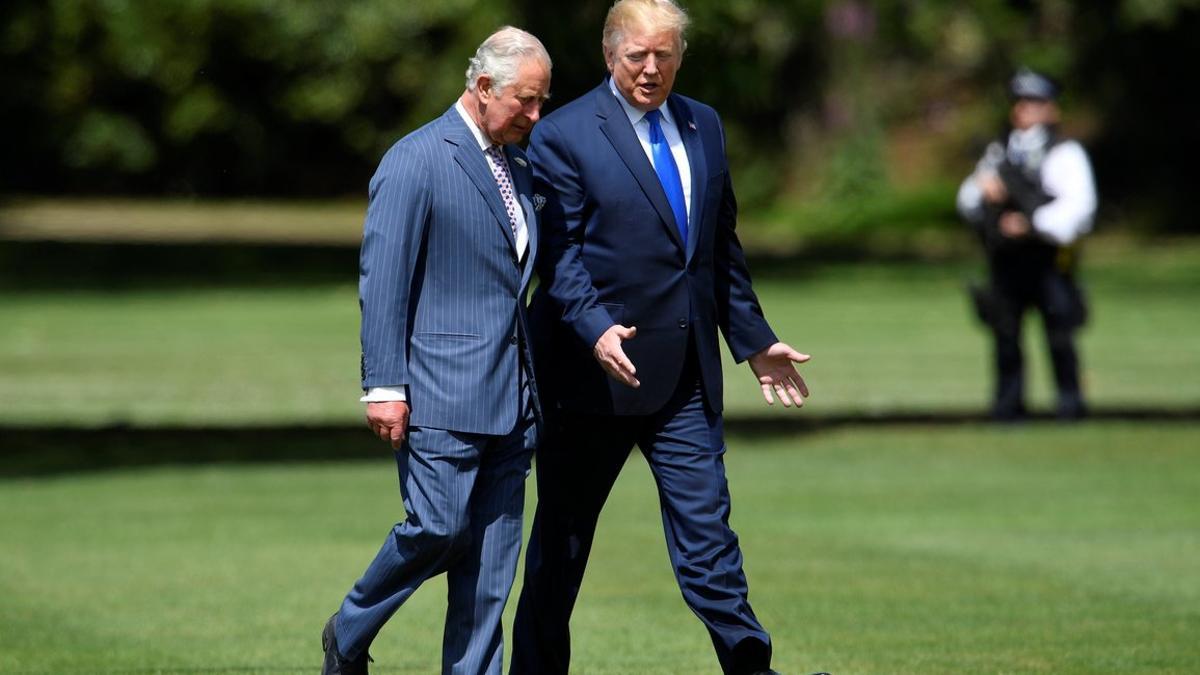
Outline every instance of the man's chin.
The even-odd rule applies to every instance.
[[[514,128],[507,134],[503,138],[505,144],[519,143],[532,131],[532,127],[520,129]]]
[[[649,93],[639,90],[636,98],[639,105],[647,110],[656,109],[662,105],[666,98],[666,92],[661,89],[656,89]]]

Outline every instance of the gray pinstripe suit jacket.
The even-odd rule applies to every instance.
[[[505,147],[514,186],[527,221],[529,241],[524,264],[518,259],[509,218],[487,161],[459,114],[451,107],[444,115],[401,139],[386,153],[370,183],[369,202],[360,257],[362,387],[407,385],[412,426],[503,436],[514,428],[519,416],[521,373],[532,372],[525,323],[525,297],[537,248],[537,214],[531,203],[532,173],[522,151],[514,145]]]

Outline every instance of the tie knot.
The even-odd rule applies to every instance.
[[[652,109],[654,110],[647,111],[644,116],[652,127],[656,127],[659,126],[661,115],[660,109]]]

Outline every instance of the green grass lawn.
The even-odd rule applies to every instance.
[[[733,524],[742,538],[756,611],[775,637],[777,668],[789,674],[826,669],[838,675],[929,673],[1196,673],[1200,658],[1200,424],[1143,425],[1094,422],[1073,426],[848,429],[767,440],[731,439],[727,460],[734,499]],[[0,672],[71,673],[140,672],[316,672],[321,626],[401,513],[394,468],[383,459],[357,463],[173,467],[0,481]],[[643,460],[634,457],[609,501],[575,619],[575,671],[581,673],[717,673],[706,634],[679,597],[667,562],[652,484]],[[445,583],[435,578],[401,609],[373,647],[377,672],[437,672]]]
[[[0,301],[0,424],[49,424],[76,427],[118,423],[198,425],[356,423],[362,415],[358,398],[358,309],[352,269],[344,285],[330,285],[89,290],[5,290]],[[803,368],[813,393],[806,415],[984,410],[991,386],[989,338],[970,316],[963,288],[975,265],[931,263],[808,264],[759,270],[756,284],[768,317],[782,338],[815,358]],[[1085,387],[1098,407],[1196,407],[1200,396],[1200,244],[1186,243],[1145,247],[1098,247],[1085,267],[1095,317],[1082,336]],[[766,412],[755,382],[746,366],[726,365],[726,404],[732,414]],[[1027,339],[1031,363],[1031,396],[1034,407],[1050,408],[1053,398],[1040,328],[1031,317]]]

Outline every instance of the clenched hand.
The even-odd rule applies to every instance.
[[[382,440],[390,443],[394,450],[399,450],[406,434],[410,415],[410,409],[407,402],[400,401],[368,402],[366,412],[366,421],[371,430]]]

